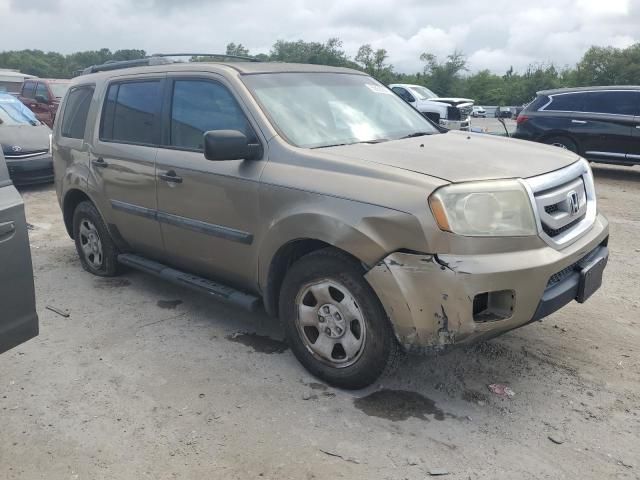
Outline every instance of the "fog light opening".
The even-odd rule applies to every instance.
[[[482,323],[503,320],[510,318],[513,314],[515,302],[515,291],[511,290],[503,290],[501,291],[485,292],[476,295],[473,300],[473,318],[475,322]]]

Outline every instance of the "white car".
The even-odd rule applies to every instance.
[[[433,92],[424,86],[409,84],[392,84],[388,86],[395,93],[414,107],[426,117],[441,126],[450,129],[464,130],[466,131],[470,130],[470,117],[473,106],[473,100],[464,98],[440,98]]]
[[[471,116],[475,118],[479,117],[486,118],[487,114],[485,109],[481,106],[473,106]]]

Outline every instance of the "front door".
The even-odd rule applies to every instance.
[[[164,117],[166,126],[165,148],[159,149],[157,159],[157,176],[158,214],[166,250],[165,257],[170,264],[209,277],[222,279],[227,283],[250,289],[254,284],[257,252],[254,237],[258,224],[258,181],[265,161],[251,160],[208,161],[203,154],[203,134],[211,130],[240,130],[253,142],[259,142],[245,112],[227,86],[213,78],[176,76],[167,80],[168,93],[166,102],[170,107]]]
[[[0,147],[0,353],[16,346],[38,334],[38,319],[35,308],[35,299],[33,274],[29,242],[23,202],[18,192],[10,181],[4,158]]]
[[[153,76],[141,79],[138,75],[135,80],[119,80],[109,84],[99,123],[99,138],[90,149],[92,175],[98,192],[97,197],[102,199],[100,207],[112,233],[125,242],[132,251],[157,259],[164,253],[159,225],[156,219],[156,195],[155,164],[160,138],[161,125],[160,116],[165,78]]]
[[[587,158],[599,161],[625,162],[627,154],[636,148],[636,141],[632,135],[634,128],[635,107],[639,93],[631,91],[612,91],[594,91],[584,93],[583,111],[574,115],[571,121],[571,131],[578,140],[583,149],[583,153]]]

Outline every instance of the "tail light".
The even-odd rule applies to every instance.
[[[529,117],[525,115],[518,115],[518,116],[516,119],[516,124],[519,125],[524,123],[528,121],[529,119]]]

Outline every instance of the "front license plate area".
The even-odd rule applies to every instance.
[[[578,294],[576,299],[579,303],[583,303],[600,288],[602,284],[603,272],[607,262],[607,257],[605,256],[594,259],[582,268],[580,272],[580,282],[578,288]]]

